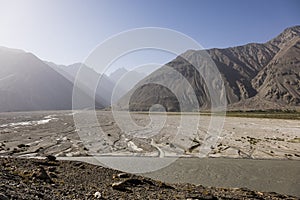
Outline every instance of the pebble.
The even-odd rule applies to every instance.
[[[130,174],[126,173],[120,173],[116,175],[113,175],[114,180],[116,178],[129,178],[130,176]]]
[[[47,160],[52,161],[56,161],[56,157],[52,155],[48,155],[46,156]]]
[[[98,199],[100,199],[102,197],[101,193],[97,191],[97,192],[94,193],[94,197]]]
[[[33,174],[32,176],[44,181],[51,183],[53,182],[49,176],[46,171],[43,167],[40,167],[38,171]]]

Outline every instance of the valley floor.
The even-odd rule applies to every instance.
[[[132,113],[129,119],[126,113],[114,113],[114,117],[110,111],[97,111],[97,120],[93,118],[90,110],[82,113],[67,111],[43,111],[45,112],[19,113],[0,113],[0,156],[4,157],[11,156],[15,157],[36,158],[52,155],[64,160],[79,160],[87,162],[95,157],[108,158],[132,157],[136,159],[144,157],[164,160],[173,159],[173,161],[154,170],[144,171],[143,175],[156,179],[172,183],[186,182],[208,186],[229,187],[247,187],[251,189],[293,195],[300,197],[299,189],[300,139],[300,125],[299,120],[231,117],[216,116],[211,124],[211,116],[190,114],[180,115],[165,115],[156,114],[149,116],[144,114]],[[216,134],[213,141],[208,135],[219,127],[221,131]],[[108,165],[109,167],[125,171],[122,162],[120,167]],[[205,158],[200,159],[202,150],[206,151]],[[145,161],[142,167],[148,166],[153,167]],[[133,120],[138,126],[130,126]],[[9,160],[8,162],[20,162],[17,160]],[[203,146],[208,148],[201,149]]]
[[[90,118],[90,113],[79,114],[66,111],[55,111],[51,112],[13,113],[0,113],[0,155],[4,156],[8,155],[21,156],[43,156],[47,155],[64,156],[111,155],[132,155],[168,157],[200,157],[203,145],[210,149],[205,149],[208,157],[220,157],[262,159],[285,159],[300,160],[300,125],[299,120],[255,118],[231,117],[224,118],[217,116],[211,122],[211,116],[200,115],[168,115],[167,117],[159,115],[149,115],[135,113],[128,117],[123,113],[118,114],[118,119],[108,111],[97,111],[97,119]],[[211,140],[208,135],[212,131],[217,131]],[[136,123],[139,126],[132,126],[132,122]]]

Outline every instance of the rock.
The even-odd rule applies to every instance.
[[[50,178],[46,171],[43,167],[40,167],[39,170],[32,175],[34,178],[37,178],[46,182],[53,183],[52,179]]]
[[[52,155],[47,155],[46,157],[48,161],[56,161],[56,157]]]
[[[173,186],[165,184],[166,183],[161,183],[160,186],[160,188],[169,189],[175,189]]]
[[[50,171],[49,176],[52,178],[58,178],[58,177],[55,173],[51,172]]]
[[[262,196],[264,194],[261,192],[257,192],[258,195]]]
[[[129,178],[131,179],[127,179],[123,181],[117,182],[112,184],[112,188],[120,191],[131,191],[130,188],[140,185],[143,185],[149,182],[145,182],[142,180],[134,178]]]
[[[22,148],[27,146],[24,144],[20,144],[16,146],[19,148]]]
[[[82,163],[80,162],[75,161],[73,164],[75,167],[78,167],[82,165]]]
[[[113,175],[113,179],[120,178],[129,178],[132,176],[130,174],[126,173],[118,173],[120,174],[115,174]]]
[[[94,197],[98,199],[100,199],[102,197],[101,193],[97,191],[97,192],[94,193]]]
[[[119,181],[121,182],[112,183],[112,188],[118,190],[122,191],[126,191],[127,190],[126,185],[126,183],[125,185],[123,181]]]
[[[56,167],[49,167],[48,171],[51,172],[52,172],[56,171]]]

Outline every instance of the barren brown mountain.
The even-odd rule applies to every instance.
[[[300,107],[300,26],[297,26],[285,29],[282,33],[275,38],[263,44],[252,43],[241,46],[223,49],[195,50],[191,50],[185,53],[185,56],[179,56],[156,71],[151,74],[136,85],[136,87],[123,97],[119,103],[121,107],[125,108],[126,99],[130,98],[129,110],[147,110],[154,104],[160,104],[164,106],[167,111],[178,111],[181,109],[175,95],[173,94],[182,94],[186,101],[192,101],[188,97],[194,90],[201,109],[205,109],[209,108],[211,104],[208,90],[202,77],[193,66],[183,58],[188,54],[190,58],[196,60],[201,58],[205,51],[208,53],[216,65],[222,76],[226,92],[226,97],[229,109],[242,109],[246,110],[265,109],[294,109]],[[177,72],[184,76],[191,86],[192,90],[181,85],[180,76]],[[152,84],[163,80],[167,88],[158,84]],[[177,71],[172,71],[168,70],[169,67]]]

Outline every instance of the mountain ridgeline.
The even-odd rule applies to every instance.
[[[197,71],[190,61],[202,67],[202,60],[206,55],[212,61],[220,73],[220,77],[211,76],[209,82],[216,83],[222,78],[224,85],[222,98],[226,99],[228,108],[234,110],[288,109],[299,109],[300,105],[300,25],[285,30],[275,38],[263,44],[252,43],[247,45],[222,49],[190,50],[148,75],[120,68],[109,76],[99,74],[91,68],[80,63],[65,66],[43,61],[33,54],[0,46],[0,112],[15,111],[54,110],[67,110],[72,109],[72,98],[74,84],[78,70],[81,70],[82,80],[79,84],[80,88],[77,94],[85,101],[95,100],[95,108],[101,108],[109,107],[112,102],[121,109],[128,109],[134,111],[147,111],[156,104],[160,104],[168,111],[193,111],[210,109],[214,100],[204,78],[207,72],[203,71]],[[96,90],[91,86],[99,80]],[[199,105],[197,109],[191,105]],[[178,95],[182,96],[179,102]]]
[[[75,81],[77,80],[76,86],[78,88],[76,95],[80,96],[80,101],[85,102],[91,102],[95,99],[95,109],[109,107],[111,103],[113,91],[118,95],[113,96],[115,101],[131,89],[134,85],[136,80],[140,80],[147,75],[131,71],[130,73],[125,69],[115,77],[109,77],[104,74],[101,75],[91,68],[81,63],[76,63],[68,66],[60,65],[51,62],[43,61],[31,53],[20,50],[0,47],[0,112],[21,111],[52,110],[71,110],[73,107],[72,101]],[[92,109],[93,104],[83,105],[76,105],[76,109]],[[130,81],[123,80],[121,84],[117,84],[118,80],[126,73],[130,75],[126,80],[130,79]],[[80,69],[80,80],[76,78]],[[94,83],[97,83],[96,88]]]
[[[285,29],[282,33],[275,38],[263,44],[252,43],[241,46],[222,49],[215,48],[206,50],[191,50],[184,54],[189,54],[189,59],[196,59],[193,63],[200,59],[204,51],[209,55],[221,74],[224,84],[228,109],[235,110],[294,109],[300,107],[300,26],[297,26]],[[185,101],[191,101],[188,97],[194,91],[201,109],[209,109],[211,106],[211,101],[210,94],[202,77],[192,64],[183,58],[184,56],[179,56],[151,74],[141,81],[126,95],[118,102],[117,106],[123,109],[128,109],[134,111],[146,111],[156,104],[163,105],[167,111],[180,111],[181,109],[175,94],[180,94],[185,97]],[[191,87],[187,88],[181,84],[178,72],[188,81]],[[155,84],[153,83],[163,81],[166,85]],[[169,68],[175,69],[171,72]]]
[[[0,49],[0,112],[15,111],[49,110],[72,109],[72,83],[66,79],[42,61],[32,54],[24,52],[20,50],[15,50],[2,47]]]

